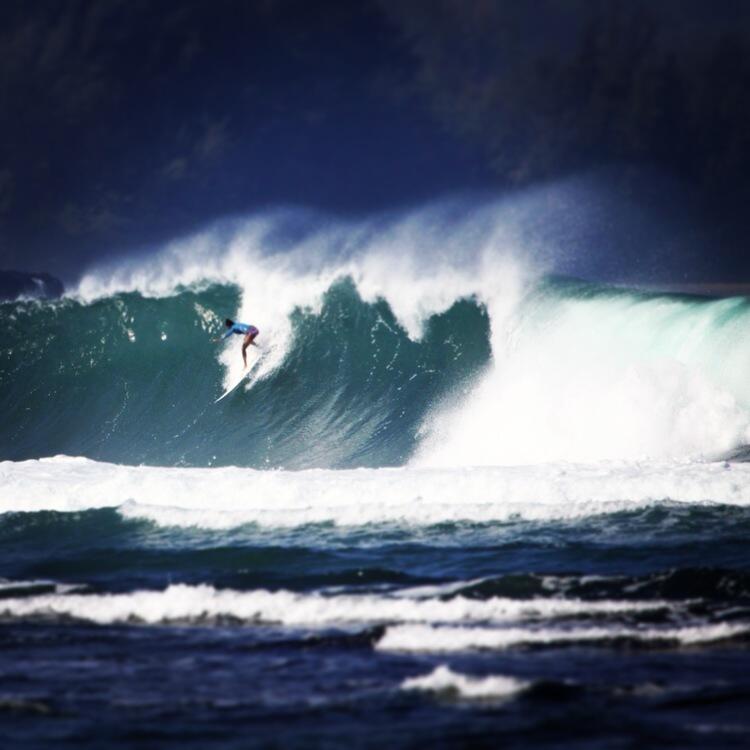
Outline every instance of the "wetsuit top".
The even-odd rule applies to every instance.
[[[235,322],[226,332],[222,337],[222,339],[228,338],[230,335],[235,334],[246,335],[253,332],[257,333],[258,329],[254,326],[241,323]]]

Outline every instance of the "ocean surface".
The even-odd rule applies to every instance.
[[[171,243],[154,255],[91,270],[63,300],[0,303],[0,729],[8,748],[396,747],[737,748],[750,745],[750,377],[750,299],[685,296],[584,282],[520,263],[494,234],[427,228],[423,216],[380,226],[339,224],[314,230],[267,218]],[[216,403],[241,372],[240,338],[216,344],[225,316],[255,324],[261,330],[248,381]]]

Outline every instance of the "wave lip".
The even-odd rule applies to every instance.
[[[520,518],[529,520],[570,519],[642,508],[662,502],[750,506],[750,464],[687,462],[603,462],[592,464],[546,464],[534,466],[458,468],[410,468],[339,470],[268,471],[231,467],[207,469],[192,468],[130,467],[62,456],[47,459],[0,463],[0,510],[20,512],[52,511],[70,512],[109,507],[118,508],[124,517],[146,519],[162,526],[196,526],[220,530],[252,523],[268,527],[295,527],[318,523],[354,526],[382,523],[430,525],[446,522],[494,522]]]
[[[462,699],[474,700],[491,699],[507,699],[519,694],[528,688],[531,683],[513,678],[500,675],[493,675],[482,677],[475,677],[455,672],[446,665],[439,665],[429,674],[404,680],[401,685],[401,689],[407,691],[418,691],[449,694],[453,694]]]
[[[84,584],[61,583],[45,579],[25,580],[12,580],[0,579],[0,598],[11,598],[23,595],[47,593],[64,594],[81,590],[86,588]]]

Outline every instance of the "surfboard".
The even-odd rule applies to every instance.
[[[260,353],[249,365],[246,369],[242,371],[240,377],[227,388],[224,393],[217,398],[214,403],[217,403],[222,400],[240,386],[252,372],[260,360],[261,358]]]

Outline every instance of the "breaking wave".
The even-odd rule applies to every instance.
[[[0,456],[15,461],[67,453],[115,463],[300,469],[399,466],[468,466],[570,461],[712,458],[750,442],[750,340],[750,299],[711,299],[614,288],[541,274],[528,260],[520,263],[517,240],[486,211],[459,218],[443,210],[367,222],[319,222],[297,213],[276,214],[213,230],[165,247],[157,256],[89,272],[70,297],[58,302],[17,302],[0,305],[3,342],[0,351],[0,406],[3,416]],[[238,341],[213,345],[227,315],[259,326],[262,355],[246,386],[213,403],[242,370]]]

